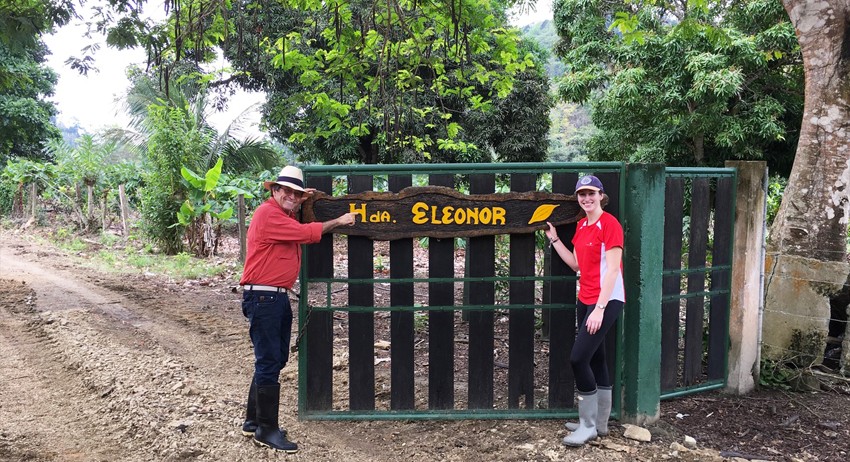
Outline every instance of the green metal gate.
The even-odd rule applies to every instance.
[[[575,274],[558,258],[551,259],[542,232],[457,239],[399,239],[381,242],[358,236],[330,237],[306,248],[301,275],[298,318],[304,333],[299,352],[299,419],[376,419],[559,418],[575,417],[574,382],[568,359],[575,334]],[[623,163],[460,164],[365,166],[311,166],[304,168],[306,185],[331,195],[377,190],[396,192],[410,186],[435,185],[452,187],[471,194],[542,190],[571,195],[579,174],[594,173],[604,182],[610,200],[605,210],[619,217],[625,185]],[[714,266],[688,261],[687,269],[671,264],[674,242],[666,241],[677,220],[674,212],[669,230],[658,225],[657,234],[665,234],[664,315],[665,332],[671,325],[672,304],[688,307],[685,331],[694,339],[696,304],[686,300],[711,298],[711,317],[725,313],[723,320],[706,323],[713,330],[726,323],[721,333],[710,330],[710,371],[705,381],[701,370],[672,380],[664,374],[661,398],[717,385],[717,376],[725,377],[725,360],[718,369],[719,348],[725,352],[728,341],[728,287],[731,253],[710,248]],[[734,203],[734,170],[667,170],[668,188],[675,191],[678,184],[702,197],[704,181],[715,204]],[[615,384],[622,384],[623,322],[605,340]],[[697,354],[691,339],[687,349],[678,335],[675,342],[661,342],[663,359],[692,367]],[[674,294],[672,279],[700,277],[711,284],[710,290],[698,290],[697,282]],[[723,245],[722,226],[731,230],[732,218],[724,217],[714,221],[713,243]],[[692,217],[703,207],[684,192],[680,210],[690,201]],[[560,238],[570,241],[576,226],[570,224],[559,229]],[[337,252],[347,252],[348,266],[335,265]],[[455,267],[457,254],[465,254],[468,268]],[[620,393],[615,393],[614,417],[620,414]],[[701,246],[699,233],[684,242]],[[666,199],[665,210],[676,205],[677,198]],[[677,234],[682,242],[681,218]]]
[[[661,313],[662,333],[661,383],[662,399],[725,387],[728,365],[729,319],[733,226],[734,228],[736,171],[732,169],[667,168],[666,173],[665,204],[663,288]]]

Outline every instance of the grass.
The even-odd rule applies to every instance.
[[[174,255],[165,255],[157,253],[152,247],[131,236],[126,241],[113,233],[103,233],[96,238],[85,238],[74,234],[66,228],[59,228],[51,232],[37,234],[37,240],[63,250],[80,258],[81,264],[103,271],[116,273],[150,273],[164,275],[176,280],[185,280],[215,277],[226,273],[238,275],[241,271],[241,264],[235,259],[201,259],[186,253]]]

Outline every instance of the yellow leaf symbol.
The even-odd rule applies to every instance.
[[[544,204],[537,207],[528,223],[530,224],[546,220],[552,214],[553,210],[560,205],[554,204]]]

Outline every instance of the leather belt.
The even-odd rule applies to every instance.
[[[287,289],[282,287],[269,286],[263,285],[253,285],[249,284],[243,286],[243,290],[250,291],[263,291],[278,292],[278,293],[287,291]]]

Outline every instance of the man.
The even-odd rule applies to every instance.
[[[323,234],[339,226],[354,224],[356,213],[348,213],[330,221],[301,224],[296,218],[296,214],[305,200],[314,193],[314,189],[304,187],[302,170],[293,166],[286,166],[281,171],[276,181],[266,181],[263,187],[271,192],[271,197],[256,209],[247,236],[247,255],[240,284],[243,288],[242,310],[250,323],[250,337],[253,344],[255,359],[254,375],[249,392],[245,421],[242,428],[243,436],[252,437],[255,444],[291,453],[298,452],[298,445],[288,440],[285,430],[279,429],[280,372],[288,361],[293,315],[287,292],[293,285],[298,275],[301,261],[301,245],[319,242]]]

